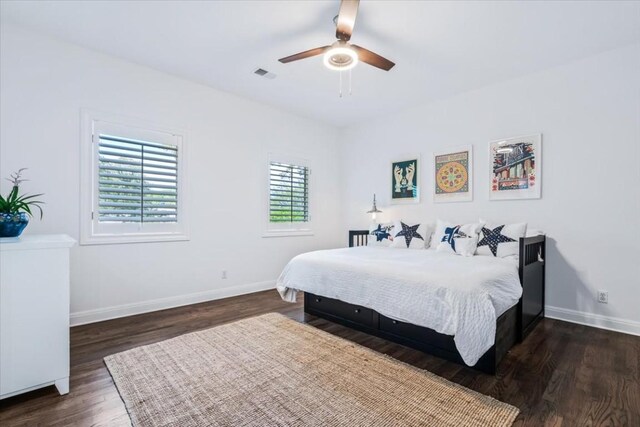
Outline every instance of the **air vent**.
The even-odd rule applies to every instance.
[[[257,68],[254,72],[254,74],[264,77],[268,79],[274,79],[276,78],[276,74],[270,72],[261,68]]]

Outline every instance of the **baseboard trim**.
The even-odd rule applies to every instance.
[[[275,281],[264,281],[259,282],[189,294],[145,301],[141,302],[108,307],[99,309],[76,312],[70,314],[70,326],[78,326],[108,320],[139,314],[203,302],[247,294],[271,289],[275,289]]]
[[[633,335],[640,336],[640,322],[630,320],[607,316],[589,313],[557,307],[549,306],[545,306],[545,317],[579,324]]]
[[[263,281],[242,285],[189,294],[103,308],[71,313],[70,318],[70,326],[77,326],[134,315],[225,298],[247,294],[271,289],[275,289],[275,281]],[[640,336],[640,322],[557,307],[551,306],[545,306],[545,317],[549,318],[634,335]]]

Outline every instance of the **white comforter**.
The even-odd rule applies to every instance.
[[[497,318],[508,309],[517,303],[522,293],[516,261],[486,256],[465,257],[428,250],[410,250],[370,247],[351,248],[317,251],[298,255],[288,263],[277,281],[277,290],[285,301],[295,302],[297,291],[306,291],[319,295],[370,308],[388,317],[432,329],[442,334],[453,335],[456,346],[465,363],[470,366],[475,365],[481,356],[494,344]]]

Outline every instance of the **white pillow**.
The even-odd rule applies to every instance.
[[[496,224],[486,223],[483,227],[480,234],[476,253],[479,255],[484,255],[500,257],[502,258],[519,254],[519,239],[526,236],[527,223],[505,224]]]
[[[415,224],[409,223],[405,223],[401,221],[394,221],[393,240],[390,247],[394,248],[415,249],[424,249],[429,237],[427,226],[423,223]]]
[[[454,238],[455,246],[455,252],[459,255],[467,257],[474,256],[477,248],[478,239],[478,235],[476,234],[472,236],[464,237],[459,236]]]
[[[447,228],[452,228],[459,227],[458,233],[463,233],[468,236],[477,235],[480,231],[484,224],[483,223],[457,224],[452,223],[440,220],[437,220],[434,233],[431,239],[430,248],[437,248],[442,241],[445,236]]]
[[[435,249],[439,252],[443,252],[452,253],[468,257],[474,255],[476,251],[478,240],[478,234],[474,233],[468,235],[460,230],[461,227],[448,227],[446,230],[445,236]]]
[[[389,247],[393,240],[394,232],[393,234],[394,227],[394,223],[375,223],[370,226],[369,230],[369,234],[367,242],[367,246]]]
[[[439,252],[451,253],[467,257],[474,256],[477,247],[478,239],[478,235],[473,236],[464,237],[462,236],[457,236],[453,238],[454,246],[449,242],[444,241],[439,243],[438,247],[435,249]]]
[[[424,223],[425,228],[426,230],[425,232],[426,236],[423,236],[425,241],[425,248],[430,248],[431,241],[433,237],[435,226],[435,224],[431,223]]]

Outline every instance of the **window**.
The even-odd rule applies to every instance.
[[[281,159],[270,159],[269,166],[268,229],[266,236],[311,235],[309,205],[309,190],[310,170],[302,160],[285,161]]]
[[[272,223],[308,222],[308,168],[303,166],[299,166],[275,162],[270,162],[270,209],[269,216]]]
[[[147,141],[132,140],[110,135],[100,134],[98,140],[98,221],[117,223],[178,223],[178,163],[178,146],[151,143]]]
[[[176,133],[118,123],[114,120],[97,119],[88,115],[82,123],[90,134],[83,141],[83,226],[81,236],[81,244],[104,243],[117,243],[178,240],[187,240],[186,231],[184,180],[184,137]]]

